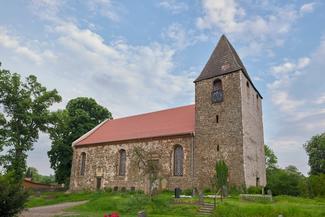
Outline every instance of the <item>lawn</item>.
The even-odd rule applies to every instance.
[[[151,201],[146,195],[139,193],[114,193],[98,192],[94,193],[86,192],[81,193],[74,193],[70,194],[58,193],[46,193],[41,195],[41,197],[31,197],[28,203],[28,207],[53,204],[71,201],[89,200],[88,203],[67,210],[80,214],[80,217],[103,217],[105,213],[108,214],[116,210],[122,217],[135,217],[138,211],[143,210],[151,217],[191,217],[197,216],[198,207],[194,205],[178,204],[174,204],[172,194],[167,192],[159,194]],[[282,196],[275,197],[273,202],[251,202],[241,201],[237,196],[227,198],[221,203],[219,199],[217,207],[212,217],[278,217],[280,213],[285,217],[321,217],[325,216],[325,199],[309,199],[296,197]],[[186,199],[181,202],[193,202],[193,199]],[[213,202],[213,200],[209,199],[205,202]]]
[[[273,203],[259,202],[250,202],[240,201],[237,197],[233,198],[227,198],[223,203],[219,203],[219,207],[215,210],[214,217],[277,217],[281,214],[285,217],[325,217],[325,199],[308,199],[299,197],[281,196],[276,196]]]

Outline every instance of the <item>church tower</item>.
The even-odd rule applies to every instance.
[[[262,97],[254,85],[237,53],[224,35],[220,39],[210,58],[201,73],[195,81],[195,147],[194,166],[196,171],[195,176],[197,180],[197,187],[202,188],[211,186],[211,179],[215,173],[215,165],[217,160],[224,160],[228,166],[229,172],[229,181],[230,185],[243,186],[264,186],[266,182],[263,127],[262,116]]]

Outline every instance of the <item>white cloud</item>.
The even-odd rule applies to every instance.
[[[231,36],[231,38],[244,44],[242,47],[242,56],[254,56],[265,55],[273,56],[272,48],[283,46],[283,45],[289,33],[293,31],[293,26],[298,19],[302,17],[300,14],[300,10],[291,4],[274,5],[266,1],[251,1],[244,5],[241,1],[231,0],[202,0],[203,15],[197,18],[196,24],[198,28],[211,34],[217,34],[224,33]]]
[[[181,2],[177,0],[160,0],[159,5],[161,7],[171,11],[171,12],[175,14],[188,10],[188,6],[185,2]]]
[[[175,48],[179,50],[185,49],[189,46],[193,45],[200,41],[206,41],[207,39],[204,34],[199,34],[195,31],[190,29],[189,30],[187,29],[182,25],[178,23],[174,23],[170,25],[165,29],[162,34],[165,39]]]
[[[58,17],[58,13],[65,3],[65,0],[33,0],[30,2],[30,6],[34,14],[44,19],[51,20],[55,20],[59,19]]]
[[[24,42],[21,41],[18,37],[11,35],[8,31],[8,30],[3,27],[0,26],[0,46],[1,46],[8,49],[13,52],[30,60],[37,64],[41,64],[44,60],[45,59],[55,59],[56,57],[52,52],[48,50],[43,51],[37,51],[36,49],[26,46]]]
[[[310,58],[306,57],[302,57],[295,61],[286,61],[279,65],[271,67],[271,73],[276,79],[271,83],[267,85],[269,89],[271,94],[271,99],[274,105],[282,111],[292,115],[292,112],[295,112],[301,106],[305,103],[305,100],[299,99],[295,99],[289,95],[288,89],[293,81],[300,75],[300,71],[306,68],[310,63]]]
[[[86,93],[91,95],[102,102],[105,102],[115,115],[122,116],[134,113],[148,111],[149,108],[154,109],[165,107],[170,104],[174,104],[177,100],[188,99],[193,95],[192,90],[192,84],[193,78],[186,74],[173,74],[175,49],[159,43],[154,43],[144,46],[131,45],[124,41],[119,41],[109,44],[105,42],[101,36],[88,29],[82,29],[70,22],[64,22],[53,28],[59,34],[58,41],[60,47],[65,48],[60,59],[64,62],[60,63],[70,68],[76,67],[69,73],[78,74],[75,78],[78,94]],[[124,106],[131,104],[135,106],[129,107]],[[75,57],[73,59],[67,58],[71,56]]]
[[[314,11],[315,3],[313,2],[309,3],[307,3],[301,6],[300,10],[300,14],[310,13]]]
[[[284,63],[277,66],[274,66],[271,68],[272,74],[278,77],[279,76],[284,76],[289,74],[287,73],[293,73],[303,69],[309,65],[310,63],[310,58],[306,57],[304,57],[299,59],[295,62],[292,62],[288,61],[284,62]]]
[[[284,62],[270,68],[270,74],[275,78],[268,86],[269,94],[271,101],[268,109],[272,111],[269,118],[272,124],[265,130],[273,132],[270,138],[266,138],[267,143],[273,146],[279,157],[280,165],[284,166],[295,163],[305,174],[308,172],[307,161],[307,156],[301,145],[314,135],[323,132],[325,127],[325,86],[321,84],[324,76],[323,70],[325,64],[323,59],[325,55],[325,38],[322,38],[319,46],[310,56],[299,58],[296,60],[284,60]]]
[[[283,90],[273,90],[272,93],[272,101],[276,107],[277,105],[279,109],[284,112],[289,113],[296,111],[299,107],[303,105],[306,102],[303,100],[298,100],[290,98],[288,92],[286,92]]]
[[[325,104],[325,94],[324,92],[321,96],[314,101],[315,104]]]
[[[96,14],[97,13],[111,20],[112,21],[116,22],[120,20],[120,14],[122,10],[120,4],[119,6],[118,1],[108,0],[87,0],[86,3],[91,11]]]

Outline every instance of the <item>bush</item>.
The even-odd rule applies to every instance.
[[[291,172],[284,169],[272,169],[274,170],[268,172],[268,177],[266,189],[271,189],[273,195],[286,195],[297,196],[301,194],[299,187],[301,182],[303,181],[304,177],[296,173]]]
[[[212,192],[210,188],[208,187],[207,187],[203,189],[203,193],[206,194],[211,194]]]
[[[24,208],[28,197],[28,193],[23,188],[22,183],[17,183],[13,178],[11,175],[0,175],[0,216],[3,217],[9,217],[14,216],[21,212]]]
[[[185,195],[187,195],[191,196],[193,191],[192,189],[185,189],[181,192]]]
[[[307,187],[308,195],[311,197],[325,197],[325,174],[321,174],[319,175],[311,175],[311,176],[307,178]]]
[[[229,189],[229,194],[234,196],[237,195],[245,193],[247,193],[247,190],[245,186],[238,187],[236,186],[230,186]]]
[[[261,194],[262,192],[262,188],[261,187],[251,186],[247,189],[248,194]]]
[[[104,191],[109,193],[113,191],[114,190],[110,187],[106,187],[105,186]]]

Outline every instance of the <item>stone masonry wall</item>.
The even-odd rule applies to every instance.
[[[78,190],[87,189],[95,190],[97,181],[95,177],[101,177],[101,188],[109,187],[114,188],[115,186],[119,188],[124,187],[129,190],[132,187],[146,191],[148,188],[148,183],[147,179],[139,174],[139,170],[132,159],[131,154],[134,147],[137,146],[141,147],[146,150],[154,153],[154,160],[158,160],[161,167],[160,180],[160,189],[173,189],[177,187],[184,189],[193,187],[192,182],[192,167],[191,162],[193,138],[190,134],[186,136],[152,139],[144,139],[140,141],[131,141],[120,143],[111,143],[96,145],[80,146],[74,147],[72,168],[70,184],[70,190],[74,191]],[[184,151],[183,176],[173,176],[174,160],[174,148],[177,144],[181,145]],[[126,176],[118,176],[119,152],[120,149],[125,149],[127,158],[126,163]],[[80,157],[82,152],[86,152],[85,176],[80,176]]]
[[[240,73],[241,77],[242,106],[243,130],[244,136],[243,140],[244,144],[244,160],[245,180],[247,186],[254,186],[258,185],[265,186],[266,184],[265,160],[264,151],[263,121],[262,120],[262,100],[256,91],[249,82],[242,72]],[[259,181],[255,180],[258,176]]]
[[[195,158],[194,165],[199,189],[202,188],[211,186],[210,181],[215,173],[215,164],[217,160],[224,159],[229,169],[229,184],[238,186],[245,185],[243,150],[243,137],[242,120],[240,76],[241,72],[232,73],[216,77],[221,79],[224,93],[224,100],[220,103],[212,103],[211,98],[211,94],[213,87],[213,82],[216,78],[213,78],[196,82],[195,87],[196,120],[195,139]],[[218,115],[219,122],[217,124],[216,117]]]

